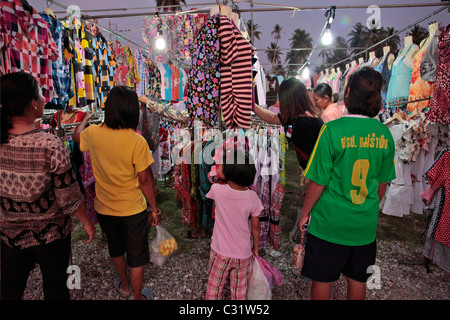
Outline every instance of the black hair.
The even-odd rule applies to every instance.
[[[319,83],[318,85],[314,87],[313,92],[323,98],[326,96],[328,96],[332,102],[333,100],[333,92],[331,87],[326,83]]]
[[[114,86],[108,94],[105,104],[105,123],[108,128],[115,129],[131,129],[135,130],[137,128],[139,121],[139,101],[136,92],[130,88],[125,86]]]
[[[344,91],[344,103],[349,113],[364,115],[372,118],[379,114],[382,104],[381,91],[383,80],[382,75],[377,71],[369,67],[363,67],[363,68],[355,72],[350,75]]]
[[[40,94],[38,82],[30,73],[22,72],[11,73],[1,76],[0,81],[0,92],[1,96],[0,101],[1,108],[0,109],[1,119],[0,140],[0,144],[8,143],[8,132],[12,127],[11,118],[15,116],[23,116],[26,112],[29,105],[32,100],[38,100]]]
[[[231,181],[242,187],[249,187],[253,184],[256,173],[256,168],[252,158],[251,157],[248,152],[238,148],[239,149],[229,150],[224,155],[224,160],[222,166],[223,173],[226,180]]]
[[[313,115],[317,115],[317,111],[311,99],[307,89],[303,82],[299,79],[295,77],[290,77],[282,82],[279,88],[279,95],[280,117],[283,126],[287,125],[291,125],[295,123],[295,120],[298,116],[303,115],[308,111],[312,113]]]

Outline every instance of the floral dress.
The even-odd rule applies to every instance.
[[[219,45],[218,29],[219,25],[219,15],[217,14],[208,19],[199,32],[194,42],[191,54],[192,58],[192,67],[189,72],[187,93],[188,99],[188,104],[187,108],[190,120],[190,127],[193,122],[196,118],[208,127],[214,127],[217,122],[217,116],[220,100],[220,68]]]

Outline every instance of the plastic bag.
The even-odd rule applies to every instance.
[[[269,283],[261,267],[259,260],[255,258],[253,262],[252,271],[249,281],[248,285],[247,294],[247,300],[271,300],[272,295]]]
[[[270,288],[271,290],[273,289],[273,285],[274,283],[280,286],[283,284],[283,279],[284,279],[282,274],[277,268],[272,265],[267,261],[259,256],[255,257],[259,260],[260,264],[261,267],[269,283]]]
[[[304,241],[305,236],[305,232],[302,232],[301,236],[301,240],[299,244],[295,244],[294,247],[293,253],[292,268],[292,272],[296,275],[301,277],[301,273],[303,266],[305,254],[305,239]]]
[[[159,225],[156,226],[157,234],[155,238],[150,245],[150,259],[152,263],[158,266],[162,266],[168,259],[172,253],[178,249],[177,244],[174,238],[166,229]]]

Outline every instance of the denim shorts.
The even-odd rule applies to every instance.
[[[368,272],[369,266],[374,265],[376,261],[376,240],[368,245],[356,246],[350,246],[337,244],[326,241],[307,232],[306,236],[305,257],[302,273],[302,275],[312,280],[322,282],[332,282],[338,280],[342,274],[351,279],[361,282],[366,282],[372,274]]]
[[[97,213],[98,220],[101,228],[107,237],[109,254],[112,257],[119,257],[126,254],[127,262],[128,266],[133,267],[139,267],[148,264],[150,260],[148,242],[148,236],[149,232],[148,227],[148,216],[146,211],[134,215],[121,217],[105,215]]]

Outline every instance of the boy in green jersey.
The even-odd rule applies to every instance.
[[[309,222],[307,237],[305,259],[302,274],[313,280],[311,295],[311,299],[330,299],[331,282],[338,280],[342,273],[348,278],[348,299],[365,299],[365,284],[371,274],[367,271],[375,264],[376,252],[376,231],[379,208],[379,202],[383,196],[388,182],[395,179],[395,171],[394,158],[395,148],[392,136],[388,128],[374,117],[378,114],[382,103],[380,92],[382,81],[382,75],[370,68],[363,68],[350,76],[345,91],[344,101],[349,113],[341,118],[324,124],[303,175],[310,179],[299,225],[303,226]]]

